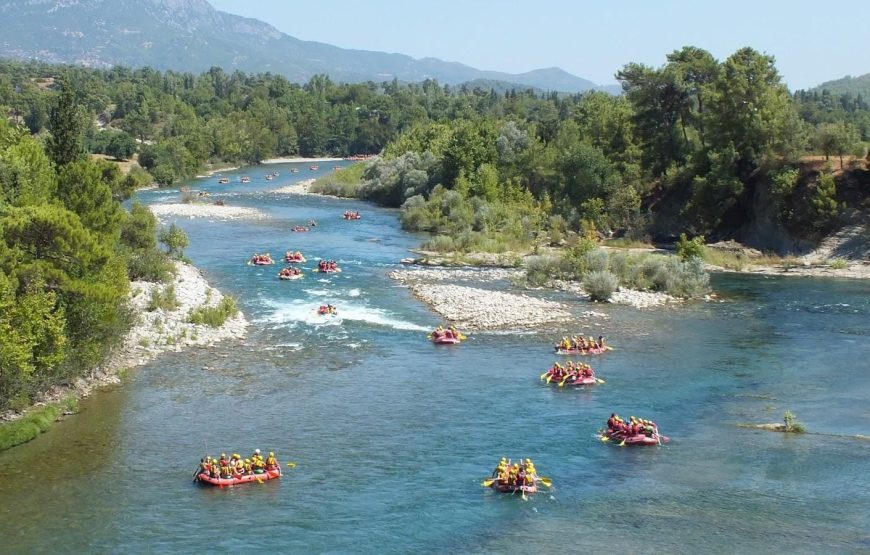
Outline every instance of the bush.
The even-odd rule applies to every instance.
[[[600,302],[607,302],[618,287],[618,281],[616,276],[608,271],[594,271],[588,273],[583,280],[583,286],[593,301]]]
[[[840,270],[848,268],[849,264],[847,260],[840,258],[835,258],[828,261],[828,266],[832,269],[836,270]]]
[[[537,286],[542,286],[548,284],[554,279],[561,279],[563,272],[563,259],[555,256],[535,256],[529,258],[526,263],[526,280],[530,285]]]
[[[179,307],[178,300],[175,293],[175,289],[174,285],[170,285],[161,290],[160,288],[156,287],[152,290],[150,299],[146,308],[147,311],[152,312],[158,309],[161,309],[165,311],[172,311]]]
[[[694,258],[703,258],[705,250],[704,243],[704,236],[701,235],[689,240],[684,232],[680,236],[676,246],[676,252],[680,259],[684,261]]]
[[[445,235],[437,235],[424,244],[424,248],[440,253],[453,252],[457,250],[456,246],[452,237]]]
[[[166,254],[156,250],[143,250],[133,252],[128,261],[128,275],[131,280],[138,280],[154,282],[165,282],[169,280],[174,272],[175,268],[168,256]]]
[[[224,296],[216,307],[201,307],[191,311],[188,317],[188,322],[199,325],[207,325],[211,327],[221,327],[228,319],[236,314],[238,310],[235,300],[229,296]]]
[[[784,431],[794,433],[803,433],[806,431],[804,426],[799,422],[797,422],[794,414],[790,410],[786,410],[784,414],[784,421],[785,427]]]

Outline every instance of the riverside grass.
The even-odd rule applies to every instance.
[[[222,326],[227,320],[238,312],[237,305],[235,299],[230,296],[224,296],[216,307],[201,307],[190,312],[188,318],[188,322],[200,325],[206,325],[216,328]]]
[[[0,452],[5,450],[30,441],[49,429],[59,418],[63,414],[78,411],[77,399],[70,397],[59,402],[32,409],[23,417],[17,420],[0,424]]]

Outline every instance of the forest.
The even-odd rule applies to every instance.
[[[98,364],[130,323],[124,302],[130,278],[164,279],[171,266],[156,244],[157,224],[150,212],[135,204],[128,213],[120,205],[136,189],[154,181],[166,186],[192,177],[207,166],[254,164],[273,156],[380,154],[373,161],[356,165],[316,184],[318,190],[400,207],[404,228],[433,233],[427,247],[440,252],[500,252],[566,244],[566,238],[676,241],[677,237],[737,238],[771,250],[788,248],[790,239],[815,242],[856,211],[867,209],[867,146],[870,141],[870,109],[862,96],[818,91],[788,92],[771,57],[745,47],[721,62],[702,49],[689,46],[667,55],[659,68],[629,63],[616,74],[625,92],[617,97],[600,91],[573,95],[512,89],[502,93],[477,87],[446,87],[435,82],[338,84],[321,75],[300,86],[278,75],[227,73],[216,67],[201,75],[119,67],[108,70],[11,62],[0,65],[0,165],[0,408],[26,407],[35,391],[84,373]],[[91,159],[94,153],[138,161],[141,166],[124,175],[115,163]],[[585,258],[571,268],[595,266]]]

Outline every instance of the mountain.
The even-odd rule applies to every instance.
[[[826,82],[810,90],[819,90],[817,91],[827,90],[832,93],[837,94],[851,93],[854,96],[861,95],[865,100],[870,98],[870,73],[855,77],[847,76],[840,79]]]
[[[479,70],[463,64],[431,58],[415,59],[407,55],[348,49],[292,37],[259,20],[241,17],[216,10],[204,0],[0,0],[0,20],[5,21],[0,39],[0,57],[102,67],[118,65],[200,72],[217,65],[228,71],[269,72],[285,75],[291,81],[304,82],[317,74],[328,74],[333,80],[346,82],[398,80],[408,82],[418,82],[430,78],[453,85],[480,79],[503,81],[545,90],[576,92],[600,88],[592,82],[572,75],[558,68],[549,68],[518,74]]]

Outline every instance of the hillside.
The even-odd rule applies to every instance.
[[[554,67],[517,74],[479,70],[463,64],[431,58],[415,59],[406,55],[340,48],[319,42],[303,41],[283,33],[261,21],[242,17],[215,10],[206,0],[142,0],[135,2],[120,0],[0,0],[0,18],[15,25],[5,25],[0,44],[0,57],[58,63],[72,63],[95,67],[127,66],[200,72],[217,65],[228,71],[269,72],[280,74],[295,82],[304,82],[318,74],[328,74],[333,80],[348,82],[397,80],[415,83],[429,78],[453,85],[480,79],[508,82],[544,90],[578,92],[598,88],[596,84]]]
[[[836,94],[844,94],[848,93],[854,96],[860,95],[865,99],[870,99],[870,73],[868,73],[857,77],[847,76],[840,79],[826,82],[819,85],[811,90],[816,91],[828,90],[830,92]]]

